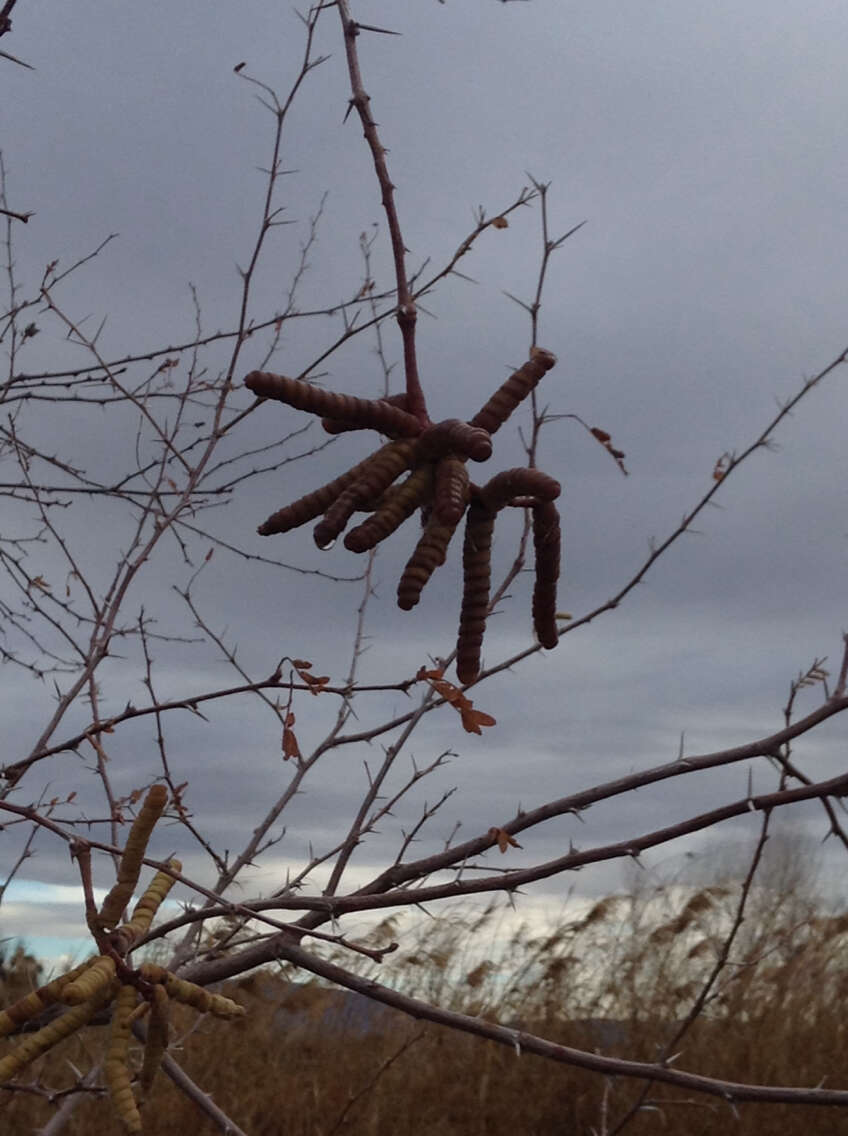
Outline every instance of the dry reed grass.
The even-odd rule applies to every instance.
[[[643,1087],[639,1083],[604,1079],[434,1026],[423,1026],[392,1010],[364,1016],[359,1003],[317,984],[289,985],[297,974],[258,972],[230,985],[226,992],[249,1008],[247,1017],[228,1026],[227,1035],[181,1011],[175,1057],[250,1136],[396,1136],[499,1136],[600,1133],[603,1112],[610,1132]],[[383,963],[379,977],[404,991],[451,1008],[514,1024],[570,1045],[641,1060],[654,1060],[687,1013],[717,957],[739,889],[718,883],[695,890],[672,885],[601,898],[581,917],[541,934],[525,925],[503,938],[500,910],[493,906],[473,919],[456,915],[420,923],[403,937],[403,949]],[[844,1007],[848,984],[848,911],[833,912],[808,895],[765,888],[754,894],[744,927],[704,1013],[682,1040],[677,1065],[721,1078],[773,1084],[847,1086]],[[656,1133],[806,1136],[810,1133],[848,1133],[848,1116],[832,1110],[766,1105],[727,1106],[658,1085],[650,1093],[651,1108],[636,1115],[624,1130],[634,1136]],[[161,1075],[145,1113],[148,1136],[210,1136],[216,1130]],[[100,1056],[104,1030],[90,1029],[42,1062],[38,1075],[52,1087],[68,1086]],[[44,1100],[26,1093],[0,1093],[0,1131],[24,1135],[48,1120],[54,1109]],[[105,1103],[93,1097],[77,1110],[66,1130],[70,1136],[105,1136],[118,1130]],[[386,920],[372,933],[376,942],[396,929]]]

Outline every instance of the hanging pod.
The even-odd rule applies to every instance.
[[[493,435],[504,424],[514,410],[531,392],[542,378],[556,363],[556,357],[551,352],[538,348],[534,348],[528,361],[508,378],[471,420],[471,425],[481,427]]]
[[[418,419],[387,400],[369,400],[327,390],[304,381],[273,373],[254,371],[247,375],[244,382],[251,391],[261,397],[283,402],[297,409],[343,422],[347,428],[372,428],[380,432],[413,438],[421,432],[421,424]]]

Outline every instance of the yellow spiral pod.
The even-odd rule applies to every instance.
[[[25,1038],[17,1047],[0,1060],[0,1082],[9,1080],[35,1059],[45,1053],[59,1042],[70,1036],[87,1023],[109,996],[110,991],[101,991],[93,998],[70,1009],[41,1029]]]
[[[88,968],[89,960],[65,974],[55,979],[20,999],[0,1013],[0,1037],[6,1036],[13,1032],[18,1026],[36,1016],[48,1006],[60,1000],[62,987],[70,983]]]
[[[169,1017],[170,1001],[164,986],[159,983],[153,986],[150,1019],[148,1026],[142,1067],[139,1078],[142,1091],[145,1095],[149,1093],[168,1045],[169,1037]]]
[[[119,866],[117,882],[105,898],[98,916],[99,926],[109,929],[117,924],[137,884],[142,863],[150,836],[156,823],[164,811],[168,798],[168,791],[163,784],[154,784],[148,792],[142,807],[131,828]]]
[[[132,946],[148,929],[159,907],[176,881],[167,871],[158,871],[134,909],[130,920],[118,928],[111,937],[112,946],[120,954],[125,954]],[[182,868],[181,861],[172,858],[168,863],[175,872],[180,872]]]
[[[245,1015],[245,1007],[221,995],[214,994],[195,984],[178,978],[169,972],[165,972],[164,984],[169,997],[189,1005],[203,1013],[209,1013],[222,1018],[229,1019]]]
[[[70,1005],[76,1005],[86,1001],[95,996],[98,991],[111,984],[115,977],[115,962],[111,957],[101,955],[86,964],[82,973],[71,982],[62,986],[58,996],[59,1000]]]
[[[547,371],[555,365],[557,359],[551,352],[538,348],[534,348],[528,361],[508,378],[471,420],[471,425],[485,429],[491,436],[505,422],[521,401],[529,395]]]
[[[142,1121],[132,1089],[128,1057],[131,1028],[131,1018],[137,999],[137,989],[130,985],[121,985],[115,1001],[110,1038],[104,1065],[104,1074],[114,1108],[127,1133],[142,1133]]]

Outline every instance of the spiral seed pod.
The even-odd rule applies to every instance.
[[[464,586],[456,653],[457,674],[463,685],[474,681],[479,674],[481,648],[484,635],[489,602],[491,549],[495,514],[477,501],[472,501],[467,515],[463,555]]]
[[[208,1012],[223,1018],[232,1018],[243,1015],[245,1011],[244,1007],[223,996],[211,993],[194,983],[178,978],[165,968],[153,963],[143,963],[139,969],[143,979],[151,983],[164,985],[169,997],[189,1005],[202,1012]]]
[[[372,516],[345,535],[344,544],[348,550],[359,553],[370,550],[398,528],[414,511],[431,496],[433,481],[432,466],[426,465],[415,469],[401,485],[390,487],[382,496]]]
[[[434,513],[443,524],[456,526],[465,512],[469,496],[469,475],[464,461],[452,454],[448,454],[439,460],[436,470],[434,494]]]
[[[176,881],[173,876],[164,871],[159,871],[154,877],[133,911],[131,919],[116,930],[111,937],[112,946],[120,954],[125,954],[140,937],[146,933],[159,907]],[[168,864],[176,872],[180,872],[182,868],[181,861],[172,858]]]
[[[323,417],[321,421],[322,428],[329,434],[336,435],[346,432],[368,428],[358,423],[345,420],[327,417]],[[388,404],[403,411],[407,409],[407,397],[405,393],[400,393],[379,398],[374,401]],[[393,436],[394,432],[383,428],[382,433]]]
[[[559,482],[538,470],[524,467],[519,467],[496,474],[480,492],[480,499],[491,511],[496,512],[517,497],[528,496],[544,501],[554,500],[560,495],[561,489]]]
[[[264,536],[288,532],[322,515],[345,489],[358,479],[366,462],[371,459],[367,459],[333,481],[306,495],[271,515],[258,528],[258,533]]]
[[[534,630],[541,645],[548,649],[554,648],[559,640],[556,618],[556,603],[557,583],[560,572],[561,540],[559,515],[555,504],[549,500],[533,506],[533,531],[535,554],[535,581],[532,605]]]
[[[46,1007],[59,1001],[62,988],[88,969],[89,960],[65,974],[44,985],[20,999],[0,1012],[0,1038],[9,1035],[22,1024],[41,1013]]]
[[[59,994],[59,1000],[70,1005],[76,1005],[88,1001],[101,990],[111,985],[115,977],[115,962],[111,957],[102,955],[85,965],[83,972],[77,978],[61,987]]]
[[[37,1058],[84,1026],[108,998],[110,990],[100,992],[92,999],[74,1007],[23,1040],[9,1053],[0,1060],[0,1083],[9,1080]]]
[[[397,604],[402,610],[411,610],[419,602],[422,590],[435,570],[445,562],[448,546],[457,525],[443,525],[434,515],[427,524],[405,568],[398,585]]]
[[[364,464],[359,478],[345,490],[327,510],[321,522],[316,527],[313,534],[318,547],[324,548],[333,542],[344,529],[352,514],[370,500],[380,496],[411,463],[414,451],[413,444],[407,441],[388,442]]]
[[[557,359],[551,352],[538,348],[534,348],[528,361],[508,378],[471,420],[471,425],[484,428],[491,436],[504,424],[514,410],[532,391],[547,371],[555,365]]]
[[[137,991],[132,985],[121,985],[115,1001],[109,1044],[104,1064],[104,1074],[113,1106],[126,1131],[132,1133],[142,1133],[142,1121],[132,1089],[128,1058],[129,1042],[131,1030],[131,1017],[137,998]]]
[[[295,408],[344,422],[353,428],[371,428],[384,433],[407,437],[416,437],[421,431],[421,424],[417,418],[387,400],[367,400],[327,390],[303,381],[271,373],[255,371],[245,376],[245,385],[258,396],[283,402]]]
[[[166,978],[165,985],[169,997],[189,1005],[203,1013],[209,1013],[225,1019],[230,1019],[245,1015],[245,1008],[237,1003],[221,995],[211,993],[203,988],[187,981],[179,979],[169,973]]]
[[[97,920],[100,927],[111,928],[117,924],[137,884],[142,862],[152,830],[167,804],[168,792],[163,784],[155,784],[148,792],[143,805],[131,828],[119,866],[117,882],[110,891],[102,904]]]
[[[344,529],[353,514],[359,507],[363,497],[363,492],[359,481],[348,487],[331,505],[313,531],[313,535],[316,545],[321,549],[326,549],[330,547]]]
[[[169,1018],[170,1002],[165,987],[160,984],[153,985],[150,1019],[148,1026],[142,1067],[139,1078],[141,1088],[145,1096],[149,1093],[167,1048],[169,1039]]]
[[[486,430],[458,419],[447,419],[426,429],[417,440],[416,447],[419,460],[432,460],[452,451],[478,462],[486,461],[492,454],[491,438]]]

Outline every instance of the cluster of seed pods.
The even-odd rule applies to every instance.
[[[467,462],[485,462],[492,454],[492,437],[556,361],[554,354],[535,347],[529,359],[500,386],[468,423],[455,419],[426,424],[407,410],[405,394],[370,400],[325,390],[304,381],[258,370],[246,375],[245,384],[253,393],[320,416],[328,434],[372,428],[390,439],[381,448],[337,478],[272,514],[258,529],[261,535],[284,533],[315,519],[314,538],[320,548],[328,548],[345,532],[343,545],[357,554],[372,549],[420,509],[423,531],[399,581],[397,606],[411,611],[436,568],[445,562],[448,546],[463,516],[466,520],[463,560],[464,586],[457,646],[457,675],[463,683],[473,682],[479,675],[481,649],[490,600],[491,548],[495,517],[504,506],[521,505],[532,510],[536,576],[533,600],[533,623],[539,643],[548,649],[557,645],[556,589],[560,568],[560,524],[554,500],[561,494],[559,482],[533,468],[515,468],[496,475],[482,487],[471,482]],[[345,531],[355,512],[368,512],[368,518]]]
[[[117,880],[98,910],[88,915],[88,924],[104,951],[0,1011],[0,1037],[9,1036],[49,1009],[61,1011],[41,1028],[30,1032],[0,1060],[0,1083],[11,1079],[42,1055],[86,1025],[100,1011],[112,1005],[111,1032],[103,1068],[113,1108],[127,1133],[142,1133],[144,1126],[134,1090],[129,1053],[130,1036],[135,1020],[148,1018],[143,1062],[137,1081],[141,1096],[146,1099],[168,1047],[170,1003],[176,1001],[227,1020],[245,1014],[241,1005],[178,977],[159,965],[144,963],[134,971],[124,958],[148,928],[175,881],[173,874],[182,871],[179,860],[168,860],[169,871],[158,871],[125,923],[119,922],[138,882],[151,832],[167,805],[168,793],[161,783],[151,787],[133,824],[118,866]]]

